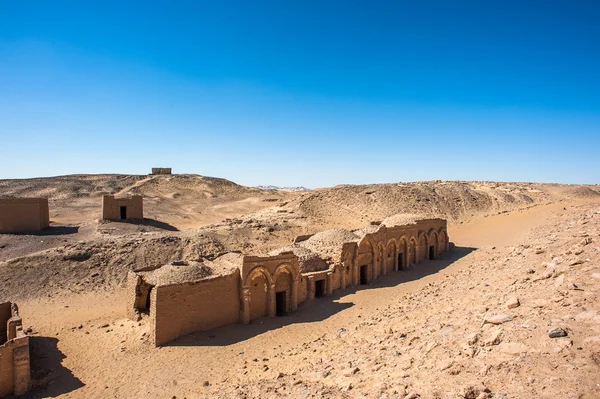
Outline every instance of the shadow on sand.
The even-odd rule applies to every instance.
[[[29,232],[7,233],[3,233],[18,236],[29,236],[27,235],[36,236],[46,236],[65,235],[76,234],[79,230],[79,226],[54,225],[49,226],[40,231]]]
[[[120,223],[128,225],[137,226],[146,226],[164,230],[169,231],[179,231],[178,228],[170,224],[155,219],[147,218],[142,219],[130,219],[124,220],[112,221],[108,224],[103,223],[99,229],[110,229],[110,224],[116,223]]]
[[[149,226],[169,231],[179,231],[178,228],[172,225],[165,222],[159,221],[154,219],[144,218],[143,221],[137,223],[139,224]]]
[[[21,398],[39,398],[56,397],[68,393],[84,386],[82,382],[73,375],[71,371],[62,366],[62,362],[66,357],[58,348],[58,339],[49,337],[31,336],[30,341],[31,374],[32,378],[32,390]]]
[[[321,321],[341,311],[354,306],[352,302],[340,303],[339,298],[367,289],[373,289],[396,286],[403,283],[414,281],[439,272],[476,249],[468,247],[455,247],[450,251],[443,254],[437,259],[425,261],[415,266],[395,272],[389,272],[385,275],[380,276],[366,285],[354,286],[336,290],[331,295],[304,302],[298,306],[297,310],[286,315],[272,318],[267,317],[254,320],[248,325],[235,324],[217,328],[212,330],[193,333],[176,339],[164,346],[224,346],[241,342],[271,330],[297,323],[307,323]]]

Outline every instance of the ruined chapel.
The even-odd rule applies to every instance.
[[[157,347],[184,335],[236,323],[246,324],[261,317],[273,317],[294,311],[301,302],[329,295],[335,290],[368,283],[379,276],[417,264],[427,259],[433,259],[450,249],[446,220],[440,219],[421,219],[404,215],[396,215],[358,230],[331,229],[303,238],[304,240],[278,249],[264,256],[251,256],[238,253],[228,253],[209,261],[197,262],[176,262],[166,265],[130,271],[128,275],[128,315],[132,318],[148,317],[152,327],[151,340]]]

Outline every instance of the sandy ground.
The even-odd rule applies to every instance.
[[[256,321],[247,326],[235,325],[184,337],[163,348],[151,348],[145,340],[147,325],[125,319],[125,296],[122,289],[60,298],[22,301],[19,306],[26,325],[33,329],[33,351],[44,356],[35,360],[36,377],[47,381],[47,385],[26,397],[119,398],[148,397],[154,398],[245,397],[449,397],[479,397],[482,383],[493,397],[527,398],[600,397],[600,340],[595,341],[600,334],[598,291],[600,280],[589,276],[600,272],[598,202],[590,200],[543,205],[450,225],[449,234],[457,248],[436,261],[427,261],[408,270],[382,276],[366,289],[347,289],[302,305],[290,316]],[[546,272],[541,260],[558,263],[552,256],[570,257],[568,246],[580,241],[583,230],[594,241],[585,248],[585,273],[565,266],[560,275],[534,280]],[[498,326],[482,323],[486,316],[498,313],[512,313],[517,320]],[[562,325],[570,336],[555,342],[546,335],[547,324]],[[509,310],[503,305],[510,295],[518,295],[522,306]],[[558,286],[569,282],[572,274],[583,291]],[[489,334],[496,334],[499,342],[487,342]],[[548,249],[533,250],[554,244],[559,252]],[[547,301],[539,306],[533,303],[540,299]],[[579,230],[566,232],[566,225]]]

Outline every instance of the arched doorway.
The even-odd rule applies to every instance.
[[[409,259],[408,263],[409,265],[413,265],[417,264],[417,243],[415,238],[411,237],[409,244]]]
[[[279,271],[275,277],[275,308],[277,316],[281,316],[287,314],[287,312],[291,311],[292,305],[292,295],[293,277],[290,271],[284,268]]]
[[[375,271],[376,257],[375,250],[371,242],[367,239],[363,239],[359,246],[358,255],[358,267],[357,284],[367,284],[371,280],[375,278]]]
[[[257,271],[252,273],[250,280],[250,320],[267,316],[268,314],[269,302],[269,282],[265,274],[261,271]]]
[[[424,261],[427,257],[428,250],[427,239],[425,234],[422,234],[419,239],[419,247],[418,262]]]
[[[431,231],[429,237],[428,242],[429,246],[428,251],[429,259],[431,260],[435,259],[438,256],[439,252],[438,239],[438,235],[435,231]]]
[[[386,273],[394,270],[396,262],[396,255],[397,251],[396,249],[396,245],[394,241],[389,241],[387,246],[385,262]]]
[[[445,252],[447,249],[447,244],[448,240],[447,235],[445,230],[441,230],[438,235],[438,250],[441,254],[441,252]]]

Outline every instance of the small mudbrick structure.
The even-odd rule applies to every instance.
[[[19,315],[16,303],[6,302],[0,304],[0,397],[4,397],[10,395],[21,395],[27,392],[30,387],[30,363],[29,338],[23,330],[21,317]]]
[[[211,261],[197,262],[177,262],[167,265],[130,271],[127,280],[129,295],[128,316],[135,320],[146,314],[152,324],[152,341],[157,347],[183,335],[236,323],[246,324],[265,316],[272,317],[294,311],[303,301],[330,295],[336,289],[365,284],[381,275],[417,264],[426,259],[433,259],[450,248],[446,221],[442,219],[421,219],[405,215],[395,215],[381,222],[374,223],[361,230],[330,229],[311,236],[305,236],[290,245],[271,252],[266,256],[245,256],[239,253],[228,253]]]
[[[152,175],[171,175],[172,173],[172,169],[170,168],[152,168]]]
[[[134,195],[130,197],[121,198],[117,198],[113,195],[104,195],[102,205],[102,219],[115,221],[126,220],[139,220],[143,219],[143,199],[141,195]]]
[[[38,232],[49,227],[49,210],[47,198],[0,198],[0,233],[13,233]]]

